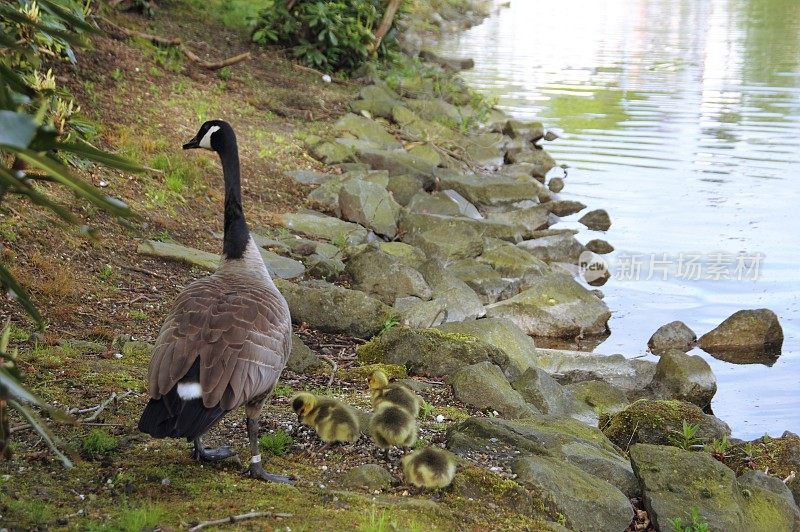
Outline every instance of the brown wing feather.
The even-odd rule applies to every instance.
[[[196,360],[200,358],[200,381],[203,392],[203,404],[209,408],[221,403],[223,410],[229,410],[272,390],[286,363],[291,345],[291,323],[286,302],[275,287],[260,279],[225,278],[216,274],[193,282],[177,299],[175,306],[163,325],[157,339],[149,372],[149,395],[156,399],[169,392],[190,369]]]

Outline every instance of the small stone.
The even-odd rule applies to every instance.
[[[614,251],[614,247],[605,240],[597,239],[593,239],[585,244],[586,249],[600,255],[606,254],[610,253]]]
[[[548,186],[549,190],[555,193],[558,193],[562,191],[564,187],[564,180],[561,178],[553,178],[549,181]]]
[[[604,209],[598,209],[587,213],[582,217],[578,221],[591,230],[606,231],[611,227],[611,221],[609,215]]]
[[[674,321],[660,327],[651,337],[648,342],[648,350],[655,354],[660,355],[670,350],[675,349],[679,350],[685,353],[691,350],[696,344],[697,340],[697,336],[687,325],[680,321]]]

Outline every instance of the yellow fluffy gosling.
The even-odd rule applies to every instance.
[[[379,403],[386,402],[394,404],[409,411],[415,419],[418,415],[422,400],[416,393],[404,385],[396,383],[390,385],[387,375],[381,370],[375,370],[368,376],[368,385],[372,399],[373,408],[376,408]]]
[[[426,447],[403,457],[401,462],[405,478],[407,482],[417,487],[432,489],[444,488],[452,482],[456,469],[456,463],[450,454],[443,450],[433,447]]]
[[[370,420],[369,429],[369,434],[377,446],[384,449],[394,446],[409,448],[417,441],[417,425],[415,417],[407,410],[389,402],[380,402],[376,407]]]
[[[355,443],[360,436],[360,424],[357,416],[351,407],[338,400],[328,397],[319,397],[307,392],[301,392],[294,396],[291,401],[293,410],[298,416],[300,422],[314,429],[325,444],[319,452],[326,450],[330,445],[336,442],[348,443]]]

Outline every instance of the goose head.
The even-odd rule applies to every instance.
[[[317,403],[317,399],[313,394],[306,392],[300,392],[291,399],[292,408],[299,418],[303,418],[309,414],[315,407]]]
[[[219,153],[223,153],[226,149],[227,140],[232,132],[232,128],[227,122],[219,120],[212,120],[203,123],[195,137],[182,146],[184,150],[201,148]]]

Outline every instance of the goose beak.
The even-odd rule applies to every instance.
[[[191,149],[195,149],[200,148],[200,138],[196,137],[186,143],[182,145],[184,150]]]

